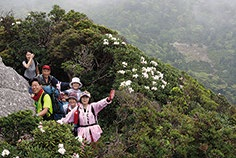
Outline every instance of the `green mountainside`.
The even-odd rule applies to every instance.
[[[21,111],[0,119],[0,152],[5,153],[9,149],[11,157],[72,157],[76,152],[82,157],[133,157],[218,157],[235,157],[236,149],[236,111],[235,106],[231,105],[223,95],[217,94],[205,87],[185,72],[161,61],[151,57],[130,43],[116,31],[94,23],[84,14],[71,10],[67,12],[56,4],[50,12],[31,12],[23,19],[19,19],[10,14],[0,18],[0,54],[5,64],[12,67],[19,73],[23,73],[22,63],[25,55],[24,50],[31,49],[35,54],[40,64],[51,64],[53,75],[63,81],[68,81],[74,76],[79,76],[83,84],[82,90],[91,91],[93,102],[107,96],[111,88],[116,89],[116,95],[113,103],[105,108],[99,115],[99,123],[103,130],[103,135],[95,147],[85,146],[74,139],[72,134],[70,125],[60,125],[52,121],[42,121],[42,127],[38,127],[40,119],[32,115],[31,111]],[[58,146],[61,142],[65,146],[66,152],[62,156],[58,150]]]
[[[97,5],[81,9],[98,23],[119,31],[121,35],[125,36],[129,42],[136,46],[147,54],[168,63],[177,68],[185,71],[196,78],[207,87],[218,93],[224,94],[230,102],[236,104],[236,79],[235,81],[236,73],[236,53],[235,14],[235,9],[236,3],[232,1],[213,1],[191,0],[176,0],[174,1],[148,0],[141,2],[137,0],[124,1],[114,1],[106,2],[103,7]]]

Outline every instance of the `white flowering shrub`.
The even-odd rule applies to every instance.
[[[119,38],[113,37],[115,36],[109,33],[108,33],[104,35],[106,35],[106,36],[103,40],[103,45],[107,45],[107,46],[111,45],[116,46],[122,45],[125,46],[126,44],[127,43],[123,41]]]
[[[49,149],[56,155],[71,156],[75,153],[82,154],[82,147],[81,149],[82,144],[80,140],[79,142],[74,136],[71,130],[72,126],[68,124],[64,124],[62,125],[54,121],[43,121],[33,132],[34,138],[34,142],[33,140],[32,145],[36,146],[45,147]]]
[[[86,143],[83,139],[79,137],[75,137],[72,132],[72,126],[68,124],[64,124],[62,125],[54,121],[41,121],[28,133],[21,135],[18,140],[16,140],[15,144],[8,143],[11,142],[9,138],[7,139],[9,142],[5,141],[6,137],[0,133],[1,138],[0,139],[0,151],[1,157],[9,157],[13,158],[18,157],[38,157],[42,158],[49,157],[94,157],[94,155],[92,147]],[[31,113],[24,112],[19,112],[14,114],[15,117],[20,114],[22,118],[27,118],[27,115],[31,115]],[[1,118],[1,121],[4,122],[11,119],[11,116]],[[30,121],[35,122],[33,119],[38,120],[39,117],[33,117]],[[18,124],[21,124],[26,120],[22,119],[22,121],[18,120]],[[27,125],[23,128],[27,129]],[[2,128],[1,130],[0,132],[2,132]]]
[[[143,54],[140,50],[131,46],[127,45],[124,49],[123,47],[117,48],[114,52],[116,63],[116,77],[115,84],[119,90],[125,90],[131,93],[141,92],[147,96],[151,99],[155,99],[165,103],[168,99],[168,95],[170,91],[173,86],[177,86],[178,83],[177,79],[180,74],[175,72],[173,68],[171,68],[168,71],[164,69],[165,67],[163,63],[159,62],[155,59],[152,59]],[[173,69],[173,72],[169,71]]]
[[[17,148],[14,146],[13,146],[2,140],[0,140],[0,155],[1,153],[0,157],[6,157],[8,158],[13,157],[17,157],[15,156],[19,155],[20,151],[17,151]]]

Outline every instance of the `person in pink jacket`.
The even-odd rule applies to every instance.
[[[100,137],[101,137],[102,131],[101,127],[98,125],[97,120],[97,116],[99,112],[109,104],[111,103],[113,98],[115,94],[115,90],[111,90],[109,96],[97,102],[89,103],[90,98],[91,94],[87,91],[82,92],[79,103],[78,102],[78,107],[73,109],[66,116],[66,117],[60,120],[56,121],[61,124],[66,123],[75,123],[73,124],[78,127],[74,128],[77,130],[77,136],[81,137],[87,141],[89,143],[93,142],[97,142]]]

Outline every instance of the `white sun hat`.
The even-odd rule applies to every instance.
[[[83,85],[78,77],[74,77],[73,79],[72,77],[72,80],[69,85],[70,85],[71,88],[72,86],[72,84],[75,83],[79,83],[80,84],[79,88],[83,87],[81,86]]]

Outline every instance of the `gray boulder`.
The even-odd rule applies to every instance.
[[[26,109],[34,111],[33,100],[28,92],[28,89],[29,85],[27,81],[12,68],[10,67],[5,66],[3,62],[2,63],[2,59],[0,56],[0,117],[3,117],[8,115],[9,114],[22,110],[26,110]]]

